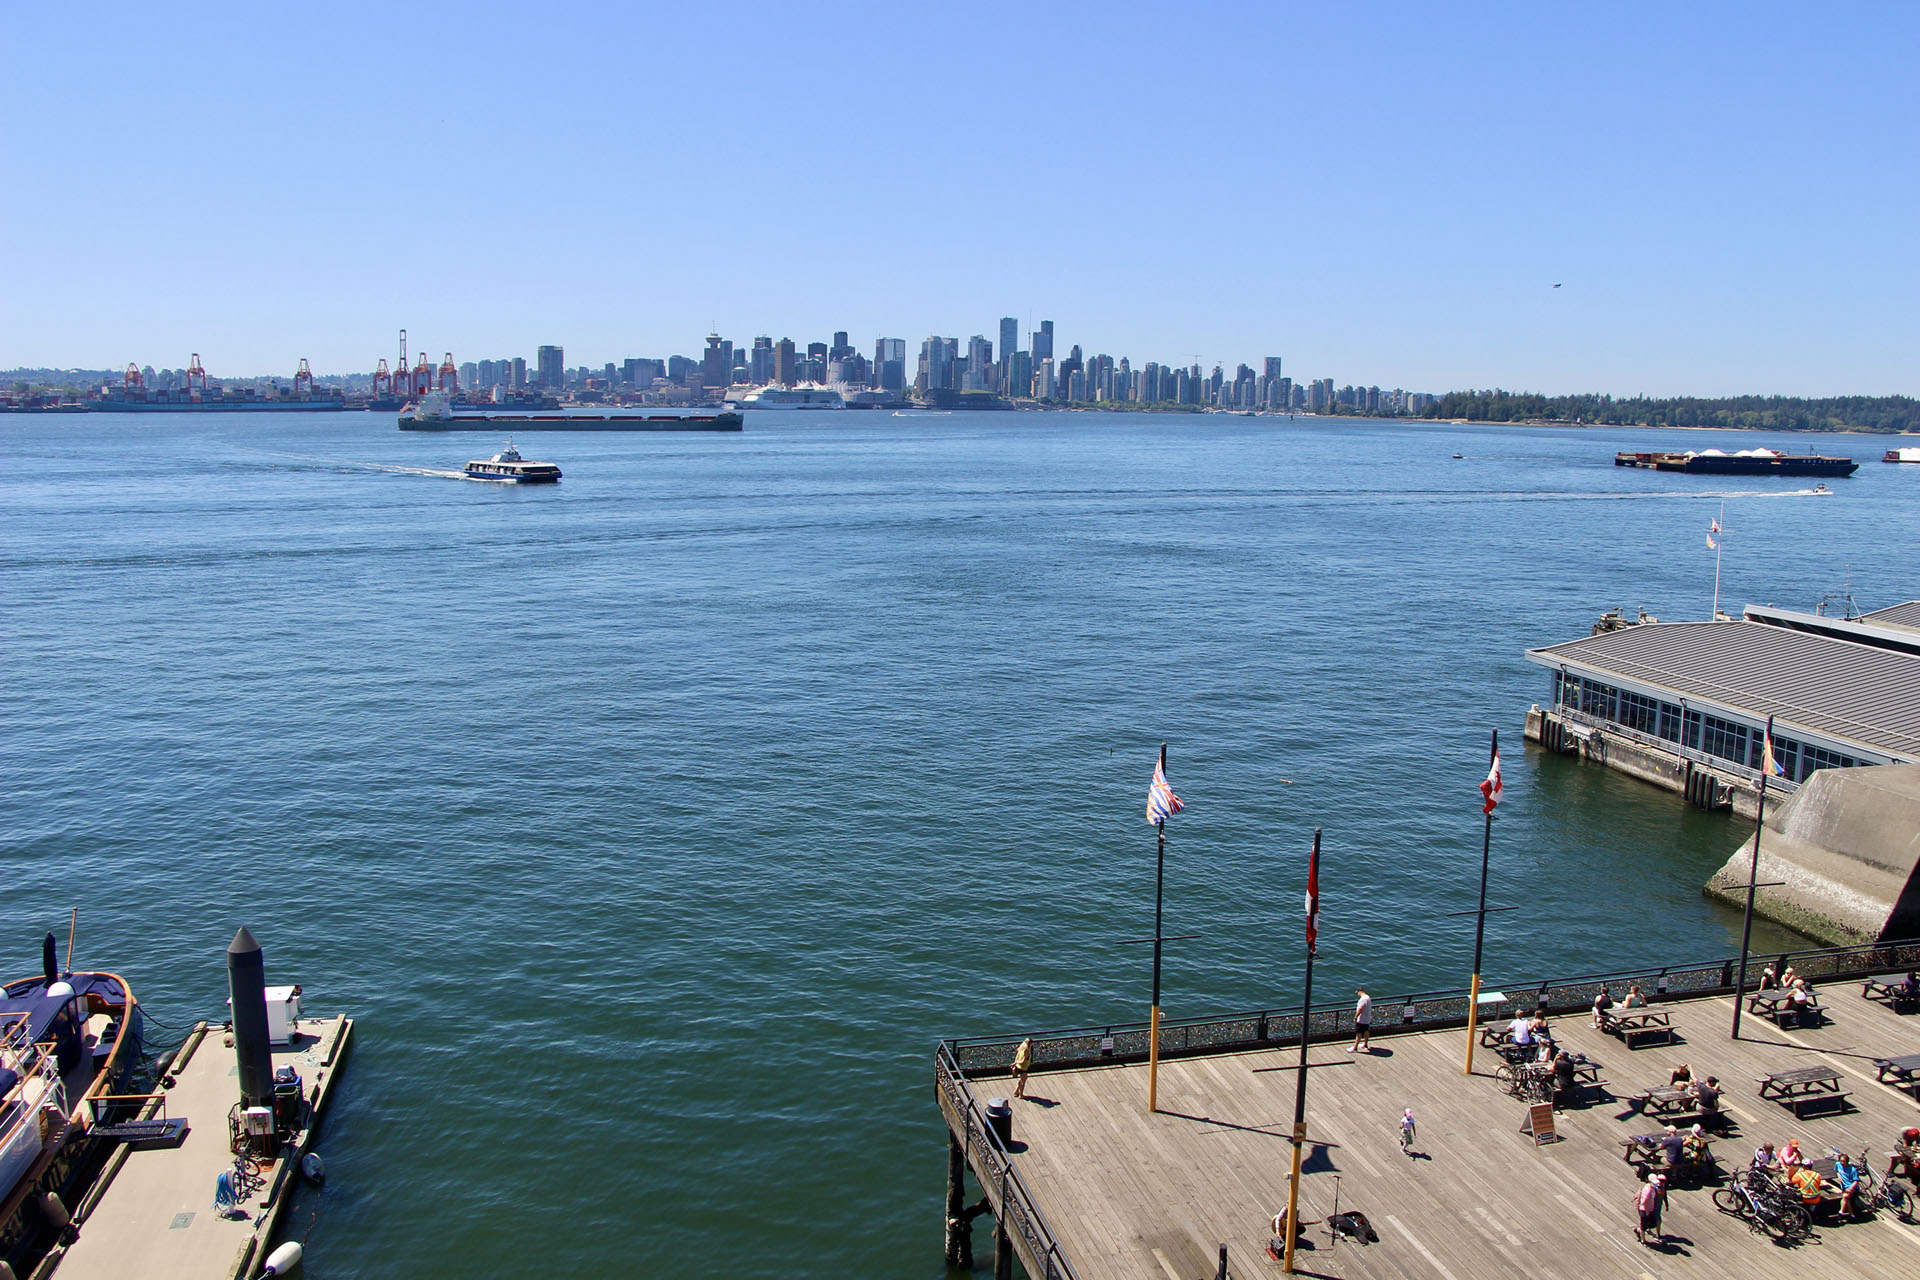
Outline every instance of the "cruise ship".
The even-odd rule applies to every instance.
[[[733,390],[728,393],[725,401],[729,407],[739,409],[846,409],[846,401],[841,391],[835,388],[816,384],[801,384],[792,388],[769,384],[763,386]]]

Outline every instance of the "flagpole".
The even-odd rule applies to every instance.
[[[1149,1050],[1148,1113],[1157,1112],[1157,1072],[1160,1043],[1162,952],[1163,929],[1162,924],[1164,876],[1165,823],[1164,816],[1155,822],[1157,840],[1155,922],[1154,926]],[[1160,748],[1159,761],[1160,774],[1164,777],[1167,747],[1163,741]]]
[[[1305,1132],[1305,1108],[1307,1077],[1308,1035],[1311,1011],[1312,972],[1316,948],[1310,938],[1307,946],[1303,987],[1302,1008],[1292,1143],[1291,1172],[1287,1213],[1283,1272],[1294,1273],[1295,1244],[1299,1233],[1298,1198]],[[1314,833],[1309,876],[1310,886],[1317,887],[1317,870],[1321,841],[1321,828],[1316,828]],[[1310,905],[1308,922],[1310,932],[1316,925],[1317,901]]]
[[[1753,851],[1745,907],[1742,942],[1734,1003],[1731,1038],[1737,1040],[1740,1034],[1740,1025],[1746,977],[1763,826],[1767,783],[1772,766],[1771,733],[1773,718],[1770,714],[1766,724]]]
[[[1720,516],[1716,523],[1715,533],[1716,567],[1714,590],[1713,609],[1711,620],[1718,621],[1720,614],[1718,604],[1721,576],[1721,561],[1724,539],[1724,499],[1720,508]]]
[[[1493,811],[1490,803],[1484,815],[1482,874],[1480,880],[1479,907],[1476,916],[1476,938],[1470,990],[1467,1028],[1468,1032],[1464,1074],[1472,1075],[1474,1052],[1477,1037],[1477,1016],[1483,948],[1490,847],[1491,826]],[[1492,733],[1490,766],[1498,760],[1498,736],[1496,728]]]

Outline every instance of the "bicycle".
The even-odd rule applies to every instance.
[[[1764,1172],[1749,1169],[1744,1176],[1736,1176],[1731,1186],[1715,1189],[1712,1198],[1716,1208],[1725,1213],[1743,1218],[1751,1231],[1770,1235],[1779,1240],[1802,1238],[1810,1232],[1812,1223],[1806,1208],[1792,1199]]]
[[[1416,1124],[1414,1115],[1411,1109],[1406,1109],[1403,1114],[1399,1127],[1399,1144],[1403,1154],[1411,1155],[1416,1132]]]
[[[1529,1102],[1543,1102],[1551,1100],[1551,1074],[1539,1071],[1530,1064],[1508,1064],[1496,1070],[1494,1080],[1510,1095]]]
[[[221,1171],[217,1176],[213,1209],[221,1217],[245,1217],[244,1206],[264,1183],[264,1165],[244,1150],[236,1154],[230,1167]]]

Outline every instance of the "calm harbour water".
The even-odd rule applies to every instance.
[[[0,494],[0,636],[5,642],[0,973],[37,972],[39,936],[80,906],[77,964],[118,969],[169,1023],[221,1015],[224,945],[244,922],[266,947],[269,980],[304,983],[309,1011],[352,1011],[360,1039],[322,1140],[332,1179],[295,1214],[315,1279],[666,1271],[682,1274],[939,1275],[944,1153],[930,1067],[936,1037],[1143,1018],[1146,950],[1114,943],[1151,932],[1153,839],[1141,809],[1158,742],[1188,810],[1170,825],[1167,932],[1205,936],[1169,946],[1164,1007],[1178,1017],[1296,1000],[1304,854],[1314,826],[1325,827],[1322,992],[1464,986],[1475,890],[1488,730],[1502,731],[1508,796],[1495,832],[1492,900],[1489,980],[1711,957],[1737,949],[1739,920],[1697,892],[1743,833],[1659,790],[1523,747],[1523,712],[1549,685],[1521,651],[1582,635],[1603,608],[1643,606],[1670,621],[1708,615],[1715,568],[1704,534],[1725,501],[1724,602],[1808,607],[1849,580],[1864,609],[1920,595],[1920,468],[1881,465],[1882,438],[1817,437],[1863,465],[1822,497],[1805,481],[1672,476],[1612,467],[1616,448],[1806,446],[1762,435],[1076,414],[762,414],[740,435],[529,435],[522,450],[566,469],[556,489],[518,489],[379,469],[457,467],[499,439],[397,433],[390,414],[25,417],[0,421],[14,469]]]

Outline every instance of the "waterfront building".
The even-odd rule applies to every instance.
[[[564,349],[556,345],[543,345],[537,349],[537,386],[543,389],[558,390],[565,386]],[[516,371],[520,364],[516,360]]]
[[[1553,672],[1549,702],[1529,713],[1526,735],[1553,750],[1580,754],[1686,795],[1702,806],[1746,808],[1759,780],[1765,724],[1773,716],[1773,754],[1781,775],[1768,784],[1789,791],[1820,769],[1920,762],[1920,600],[1847,619],[1750,605],[1739,619],[1681,623],[1631,622],[1611,613],[1585,638],[1527,651],[1526,659]]]

